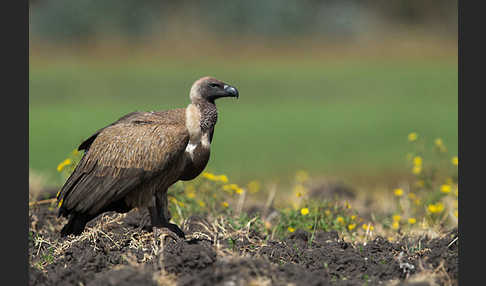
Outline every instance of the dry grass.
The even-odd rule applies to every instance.
[[[38,199],[41,192],[46,187],[47,181],[47,180],[46,176],[31,169],[29,169],[29,201],[35,201]]]
[[[125,64],[127,61],[150,62],[156,59],[162,60],[195,61],[212,61],[216,59],[231,59],[232,64],[246,63],[250,60],[281,61],[307,61],[311,62],[317,60],[334,61],[351,60],[396,59],[405,61],[411,59],[438,59],[457,58],[457,39],[451,38],[438,37],[427,34],[404,32],[391,35],[384,34],[378,35],[366,35],[360,38],[344,41],[322,38],[306,38],[273,40],[259,37],[241,37],[225,40],[225,45],[221,45],[217,35],[208,35],[203,38],[194,39],[175,37],[164,37],[141,46],[136,46],[121,39],[100,39],[96,41],[86,41],[85,44],[79,43],[74,46],[35,41],[31,43],[30,54],[31,63],[37,65],[45,65],[68,59],[78,58],[93,63],[117,63],[122,57]]]
[[[418,273],[407,277],[407,282],[411,285],[416,285],[414,284],[420,285],[439,286],[450,286],[457,285],[457,281],[451,278],[445,269],[443,263],[439,265],[436,269],[431,270],[424,268],[420,262],[418,269]],[[393,286],[397,286],[402,285],[403,281],[399,280],[392,280],[386,285]]]

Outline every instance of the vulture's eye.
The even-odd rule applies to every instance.
[[[219,84],[215,83],[209,83],[209,87],[214,88],[220,87],[219,86]]]

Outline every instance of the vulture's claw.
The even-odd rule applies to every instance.
[[[185,239],[185,235],[184,233],[176,224],[168,223],[165,227],[172,231],[174,233],[179,237],[183,239]]]
[[[160,238],[163,240],[167,236],[173,239],[178,242],[183,240],[185,237],[183,232],[176,226],[180,233],[177,232],[173,230],[168,226],[166,227],[153,227],[153,231],[154,239],[156,240]],[[170,224],[174,226],[176,225],[172,224]]]

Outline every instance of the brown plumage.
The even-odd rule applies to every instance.
[[[115,122],[99,130],[81,144],[77,149],[85,151],[81,160],[62,188],[57,198],[60,205],[59,216],[69,217],[69,221],[60,232],[63,237],[69,234],[79,235],[84,229],[87,222],[106,211],[126,212],[137,207],[148,207],[153,227],[167,227],[181,237],[185,235],[177,225],[169,223],[170,217],[167,199],[167,189],[178,180],[190,180],[198,176],[205,167],[209,159],[210,147],[217,118],[216,99],[222,97],[239,97],[238,91],[233,87],[211,77],[203,77],[194,83],[190,92],[191,103],[185,108],[153,112],[134,112],[126,115]]]

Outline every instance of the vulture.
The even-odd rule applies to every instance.
[[[179,180],[185,181],[194,179],[204,170],[210,157],[210,147],[217,118],[216,99],[224,97],[240,97],[237,88],[212,77],[204,77],[194,82],[190,90],[190,103],[187,107],[162,111],[140,112],[129,113],[108,126],[100,129],[79,145],[78,150],[85,150],[82,158],[59,192],[57,198],[59,206],[58,217],[67,217],[68,221],[61,230],[61,236],[78,235],[82,233],[87,223],[102,213],[110,211],[125,213],[134,208],[148,208],[152,228],[167,228],[181,238],[185,237],[183,231],[175,224],[170,223],[171,216],[168,207],[167,189]]]

